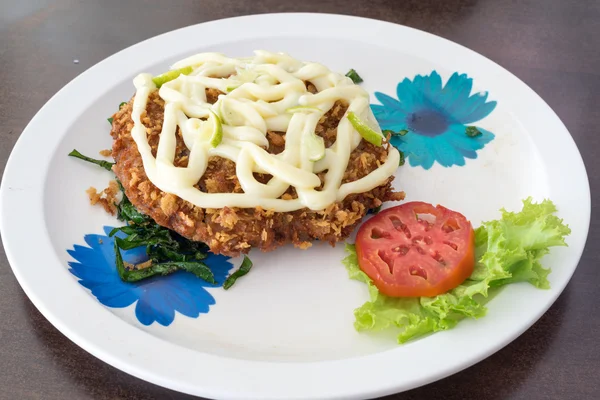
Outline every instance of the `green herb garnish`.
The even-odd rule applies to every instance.
[[[363,80],[354,69],[350,69],[350,70],[345,76],[349,77],[355,84],[359,84],[359,83],[363,82]]]
[[[347,117],[354,129],[368,142],[376,146],[381,146],[384,138],[382,134],[372,129],[367,123],[362,120],[353,112],[349,112]]]
[[[239,269],[227,277],[223,285],[224,290],[228,290],[237,280],[237,279],[245,275],[249,272],[253,265],[250,259],[245,255],[243,261]]]
[[[127,235],[125,238],[116,237],[115,240],[121,250],[128,250],[142,246],[146,246],[146,253],[153,262],[157,263],[172,262],[170,261],[181,262],[196,261],[206,259],[208,248],[204,243],[200,242],[191,241],[181,236],[175,232],[152,222],[141,224],[133,223],[124,227],[114,228],[109,234],[110,238],[120,231]]]
[[[157,275],[167,275],[179,270],[185,270],[193,274],[211,284],[215,284],[214,275],[208,266],[202,262],[176,262],[152,263],[147,267],[139,269],[130,269],[126,268],[121,255],[121,250],[118,244],[118,237],[115,241],[114,249],[116,258],[116,266],[120,277],[123,281],[130,282],[136,282]]]
[[[190,66],[179,69],[169,71],[157,76],[152,78],[152,80],[158,89],[164,84],[179,77],[181,74],[186,75],[190,74],[194,69]]]
[[[108,119],[107,117],[107,121],[112,125],[113,123],[113,119],[114,121],[113,117],[109,117]],[[127,104],[127,102],[121,102],[119,105],[119,109],[123,108],[121,107]]]
[[[405,164],[405,156],[403,152],[399,150],[398,150],[400,155],[399,166],[401,166]]]
[[[465,131],[466,135],[473,138],[474,137],[476,137],[482,135],[482,134],[478,129],[477,127],[473,126],[467,126]]]
[[[115,164],[107,161],[94,159],[83,155],[75,149],[68,154],[68,155],[72,157],[78,158],[85,161],[95,164],[109,171],[112,171],[112,166]]]
[[[148,216],[140,212],[136,209],[124,194],[122,201],[117,205],[117,219],[123,221],[128,222],[132,222],[138,224],[143,224],[147,223],[152,222],[152,219]],[[122,186],[119,181],[119,184],[122,192],[124,193]]]
[[[381,205],[372,209],[369,209],[367,213],[370,214],[374,214],[374,215],[379,213],[381,209],[382,206]]]

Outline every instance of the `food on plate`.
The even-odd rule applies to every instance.
[[[305,250],[316,239],[334,244],[347,238],[369,210],[379,207],[383,202],[403,200],[404,194],[393,190],[391,182],[401,160],[400,153],[387,143],[369,107],[369,94],[349,78],[316,63],[302,62],[284,54],[257,51],[252,58],[230,58],[216,53],[202,53],[175,63],[170,72],[154,78],[147,73],[135,77],[136,95],[112,117],[113,155],[116,163],[113,169],[133,206],[159,224],[189,239],[206,243],[212,252],[233,256],[248,252],[252,248],[270,251],[289,242]]]
[[[355,246],[360,267],[369,277],[381,293],[394,297],[432,297],[446,292],[460,285],[472,274],[475,261],[474,247],[475,243],[473,229],[470,222],[461,214],[443,207],[420,202],[410,202],[384,210],[361,225],[357,233]]]
[[[117,211],[117,205],[118,201],[117,197],[119,193],[119,187],[117,182],[114,180],[109,182],[109,186],[99,193],[95,187],[89,187],[86,191],[91,205],[100,204],[108,214],[114,215]]]
[[[355,84],[358,84],[363,82],[363,80],[358,73],[354,69],[350,69],[346,74],[345,76],[349,77]]]
[[[250,259],[245,255],[243,261],[239,268],[234,272],[228,276],[223,285],[223,289],[227,290],[240,278],[245,275],[249,272],[253,265]]]
[[[115,173],[118,179],[102,192],[89,188],[90,202],[100,204],[128,225],[113,230],[117,272],[127,283],[183,269],[214,285],[214,273],[202,262],[208,251],[233,256],[246,253],[252,248],[270,251],[289,242],[305,250],[316,239],[334,244],[347,238],[367,213],[375,214],[358,229],[355,245],[347,244],[344,263],[351,278],[367,283],[370,300],[355,310],[355,327],[358,331],[397,328],[399,343],[433,332],[449,329],[466,317],[478,318],[484,316],[489,295],[505,284],[526,281],[540,288],[549,288],[548,270],[539,263],[551,246],[566,245],[564,239],[571,231],[555,214],[556,208],[549,199],[537,204],[526,198],[521,213],[503,211],[500,219],[484,223],[475,230],[465,216],[442,206],[414,201],[380,211],[383,202],[403,200],[404,192],[395,192],[391,185],[397,167],[404,164],[404,155],[388,143],[392,135],[405,136],[409,131],[381,131],[370,109],[368,93],[357,85],[363,79],[352,69],[344,77],[319,64],[302,62],[286,55],[257,51],[254,57],[236,59],[213,53],[198,54],[176,63],[172,70],[155,77],[142,73],[133,80],[137,91],[131,101],[122,103],[111,119],[114,163],[89,158],[74,150],[69,154]],[[135,266],[124,262],[121,251],[144,246],[149,260]],[[225,291],[251,270],[253,264],[245,254],[242,264],[224,282]],[[465,135],[475,137],[482,133],[475,127],[466,127]]]
[[[555,215],[556,207],[549,199],[535,204],[530,197],[524,200],[522,210],[516,213],[503,210],[500,219],[482,223],[475,231],[475,266],[472,273],[465,281],[445,293],[427,297],[392,297],[382,293],[370,275],[371,266],[361,264],[362,258],[358,256],[358,238],[356,245],[346,244],[347,257],[343,260],[350,278],[367,283],[370,300],[355,310],[355,328],[360,331],[377,331],[387,329],[395,329],[398,333],[398,341],[402,343],[425,334],[452,328],[463,318],[479,318],[486,314],[485,304],[499,288],[507,284],[519,282],[528,282],[536,287],[545,289],[551,287],[547,278],[551,270],[541,266],[541,260],[549,251],[550,246],[566,246],[565,238],[572,231]],[[440,213],[444,219],[448,214],[442,209]],[[425,208],[432,212],[433,206],[429,205]]]

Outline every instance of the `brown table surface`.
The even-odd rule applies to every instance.
[[[0,16],[0,162],[3,170],[11,149],[28,122],[50,97],[74,77],[111,54],[147,38],[184,26],[221,18],[257,13],[294,11],[351,14],[400,23],[439,35],[477,51],[508,69],[541,95],[565,123],[579,147],[587,166],[592,192],[597,199],[600,168],[597,158],[600,148],[600,2],[592,0],[350,0],[290,1],[268,0],[144,1],[2,0]],[[600,280],[600,252],[593,246],[600,241],[600,225],[597,220],[592,222],[586,251],[571,282],[555,304],[534,326],[508,346],[475,366],[435,383],[388,398],[393,399],[600,399],[600,347],[597,341],[600,330],[599,284]],[[71,342],[42,317],[20,288],[2,251],[0,262],[0,394],[1,399],[158,399],[191,398],[132,377],[98,360]],[[593,215],[598,211],[598,201],[592,201]]]

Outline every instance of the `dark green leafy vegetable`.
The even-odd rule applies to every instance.
[[[477,127],[473,126],[467,126],[465,132],[467,136],[472,137],[476,137],[482,135],[482,134],[478,129]]]
[[[350,69],[350,70],[345,76],[349,77],[355,84],[359,84],[359,83],[363,82],[363,80],[354,69]]]
[[[109,117],[108,119],[107,117],[107,121],[112,125],[113,123],[113,119],[114,121],[113,117]],[[119,109],[123,106],[127,104],[127,102],[121,102],[119,105]]]
[[[205,244],[188,240],[176,233],[153,222],[140,224],[133,223],[124,227],[114,228],[109,234],[110,237],[114,236],[118,231],[125,233],[128,237],[115,239],[120,249],[127,250],[142,246],[146,246],[146,253],[153,262],[164,262],[171,261],[184,262],[205,259],[208,248]]]
[[[124,194],[122,201],[117,205],[117,218],[122,221],[128,222],[130,221],[137,224],[142,224],[147,223],[153,221],[150,217],[140,212],[136,209]],[[124,193],[122,186],[121,189]]]
[[[245,255],[243,261],[239,269],[227,277],[223,285],[224,290],[228,290],[237,280],[237,279],[245,275],[249,272],[253,265],[250,259]]]
[[[401,166],[405,164],[405,156],[403,152],[399,150],[400,158],[399,162],[399,166]]]
[[[74,148],[68,155],[97,165],[109,171],[112,171],[112,166],[115,164],[107,161],[94,159],[89,157],[85,156],[76,150]]]
[[[194,242],[184,238],[176,233],[155,223],[148,217],[140,213],[132,205],[125,208],[129,212],[134,211],[134,215],[143,217],[142,222],[138,223],[134,221],[129,225],[113,229],[108,235],[112,237],[119,231],[127,235],[125,238],[115,237],[115,248],[119,251],[145,246],[147,254],[151,263],[149,267],[133,270],[129,270],[125,273],[119,273],[122,279],[130,282],[157,275],[166,275],[182,269],[192,273],[214,285],[214,276],[208,267],[201,260],[207,257],[208,246],[200,242]]]
[[[374,214],[374,215],[379,213],[381,209],[381,206],[379,206],[372,209],[369,209],[367,213],[370,214]]]
[[[202,262],[198,261],[192,262],[174,262],[152,263],[147,267],[139,269],[127,269],[123,261],[119,244],[119,238],[116,239],[114,247],[116,258],[116,264],[119,275],[123,281],[130,282],[136,282],[157,275],[167,275],[179,270],[185,270],[193,274],[211,284],[215,284],[214,275],[208,266]]]

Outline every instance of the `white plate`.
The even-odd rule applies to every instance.
[[[463,47],[426,33],[389,23],[344,16],[311,14],[271,14],[228,19],[188,27],[147,40],[104,60],[69,83],[40,110],[22,134],[7,164],[1,190],[1,229],[7,256],[23,289],[46,318],[74,342],[102,360],[130,374],[172,389],[207,397],[249,399],[363,398],[406,390],[445,377],[479,361],[506,345],[533,324],[553,303],[573,274],[585,243],[590,219],[589,185],[580,154],[566,128],[548,105],[521,81],[491,61]],[[465,321],[455,328],[399,347],[390,335],[358,334],[353,328],[353,310],[367,299],[366,286],[348,278],[341,262],[343,247],[316,246],[306,251],[284,248],[268,254],[251,254],[256,268],[228,292],[213,287],[206,290],[217,300],[208,313],[200,311],[208,296],[185,315],[156,312],[134,304],[123,308],[106,307],[69,272],[68,263],[75,261],[65,252],[91,233],[102,234],[102,226],[117,223],[98,208],[89,206],[84,190],[89,186],[104,187],[111,174],[66,156],[73,147],[92,156],[111,145],[106,118],[133,93],[132,78],[139,72],[161,73],[174,61],[195,52],[216,51],[233,56],[250,55],[255,48],[286,52],[297,58],[320,62],[341,73],[353,67],[364,77],[364,86],[370,93],[381,92],[395,98],[397,82],[437,71],[445,84],[455,71],[473,78],[473,88],[455,99],[464,102],[468,93],[487,92],[489,98],[472,99],[470,118],[465,108],[449,107],[454,116],[496,135],[481,150],[461,152],[436,142],[438,154],[416,144],[415,153],[426,151],[419,162],[428,168],[430,154],[438,160],[430,169],[409,165],[399,170],[395,184],[407,192],[407,199],[440,203],[464,213],[474,224],[498,217],[500,207],[517,210],[523,197],[551,198],[559,208],[559,215],[572,227],[568,248],[555,248],[543,263],[552,269],[550,290],[539,290],[527,284],[510,285],[491,301],[487,318]],[[104,302],[119,306],[143,296],[148,305],[159,297],[144,285],[136,293],[117,296],[104,287]],[[82,247],[74,253],[83,264],[93,264]],[[440,163],[463,162],[467,165],[444,168]],[[445,87],[455,90],[457,83],[467,85],[464,77]],[[428,133],[441,127],[414,127]],[[408,160],[418,164],[415,154]],[[151,321],[158,316],[163,324]]]

